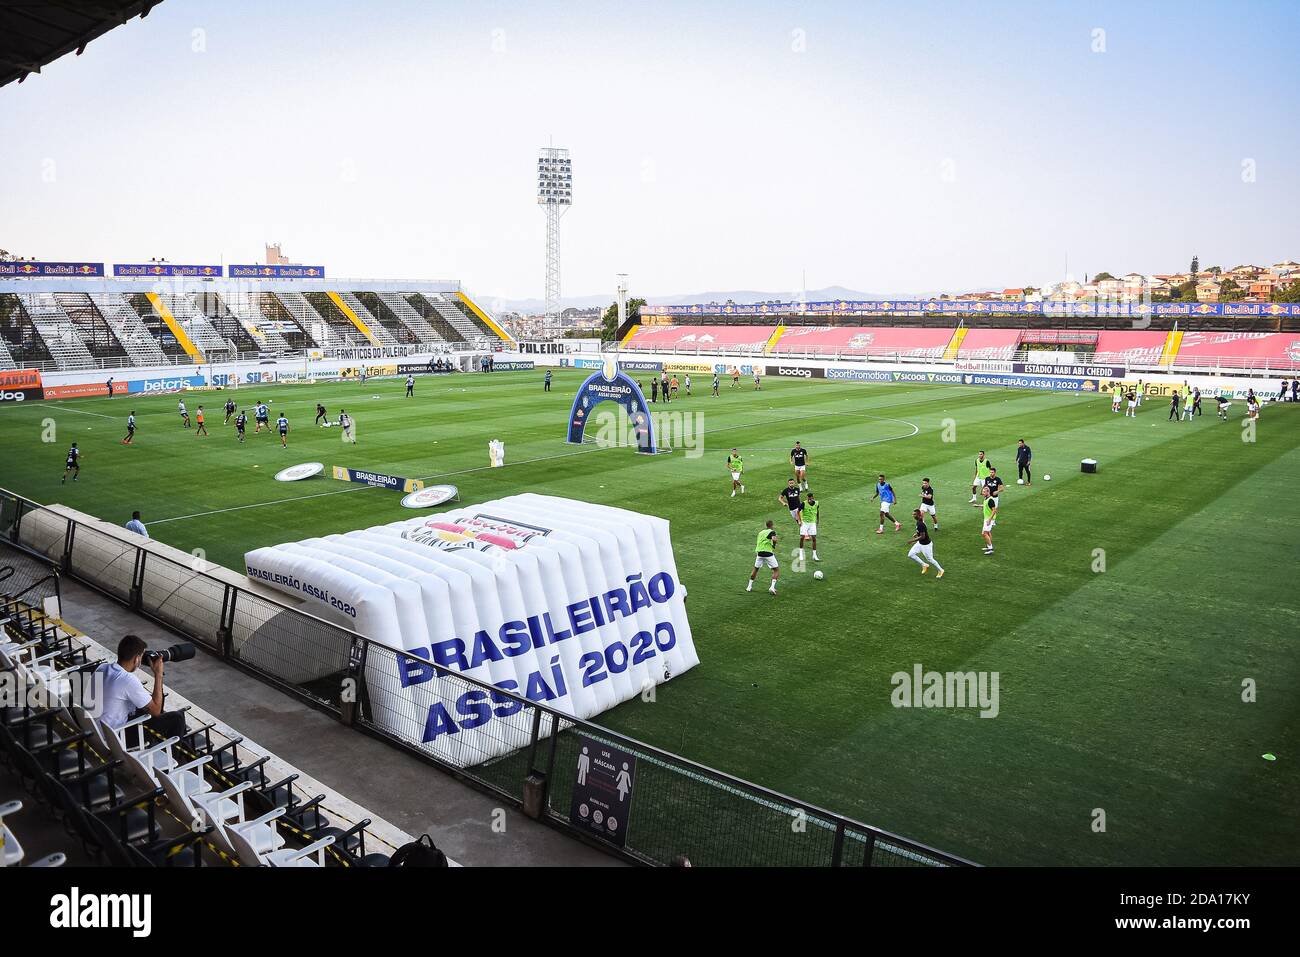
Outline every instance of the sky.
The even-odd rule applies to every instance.
[[[1291,2],[805,2],[507,3],[478,0],[281,3],[166,0],[149,13],[0,92],[0,248],[41,259],[114,262],[259,263],[267,240],[335,277],[459,280],[484,300],[541,297],[544,283],[544,212],[535,204],[537,148],[552,144],[572,151],[575,204],[562,220],[564,294],[613,293],[617,273],[627,273],[633,296],[735,289],[784,291],[837,284],[887,294],[1043,284],[1102,271],[1176,272],[1198,254],[1203,267],[1300,259],[1299,3]]]

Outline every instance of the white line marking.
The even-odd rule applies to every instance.
[[[156,525],[212,515],[328,496],[376,489],[382,486],[359,485],[337,490],[213,510],[168,518],[151,520],[149,525]],[[598,451],[607,447],[597,446],[590,446],[571,452],[567,452],[508,463],[505,468]],[[494,467],[490,465],[470,468],[420,477],[420,481],[428,481],[487,470]],[[609,446],[606,448],[615,448],[619,446]]]

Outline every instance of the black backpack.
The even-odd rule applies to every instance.
[[[389,867],[448,867],[448,861],[444,852],[437,848],[427,833],[416,840],[397,849],[389,860]]]

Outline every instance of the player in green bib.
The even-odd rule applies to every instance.
[[[989,488],[985,487],[982,491],[982,502],[983,520],[982,533],[985,543],[984,554],[989,555],[993,554],[994,548],[991,536],[992,529],[996,523],[996,518],[998,510],[992,499]]]
[[[975,466],[975,474],[972,482],[971,497],[968,504],[978,505],[980,490],[989,474],[990,463],[986,459],[985,450],[980,450],[977,456]]]
[[[768,590],[771,594],[776,595],[776,585],[779,573],[778,562],[776,556],[777,534],[771,520],[766,520],[765,527],[757,534],[754,565],[748,580],[746,592],[752,591],[754,582],[760,568],[766,567],[771,569],[771,582]]]
[[[746,491],[742,481],[744,462],[737,449],[733,448],[727,459],[727,467],[732,479],[731,497],[735,497],[738,489],[742,495]]]
[[[799,529],[800,536],[798,553],[800,561],[804,559],[804,546],[805,540],[811,541],[813,561],[820,562],[817,550],[818,519],[820,506],[812,493],[809,491],[800,510],[799,520],[800,524]]]

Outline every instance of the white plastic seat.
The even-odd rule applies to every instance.
[[[280,849],[265,856],[264,862],[267,866],[276,867],[325,867],[324,855],[325,849],[335,843],[335,836],[329,835],[301,849]]]
[[[3,823],[3,819],[20,811],[24,804],[19,800],[11,800],[0,805],[0,867],[16,866],[22,861],[24,854],[23,848],[9,828]]]
[[[202,767],[211,760],[211,755],[204,755],[186,764],[168,771],[160,771],[158,780],[164,789],[166,801],[176,815],[189,822],[191,830],[198,830],[203,828],[203,818],[193,799],[196,795],[206,794],[212,791],[212,787],[203,776]]]
[[[277,807],[256,820],[227,824],[224,834],[235,854],[243,865],[250,866],[263,866],[271,854],[281,849],[286,842],[274,822],[285,813],[286,809],[282,807]]]
[[[159,786],[159,771],[175,769],[176,763],[170,748],[180,741],[175,736],[146,747],[128,748],[125,743],[125,731],[130,727],[141,727],[148,715],[128,721],[121,729],[115,729],[101,721],[103,736],[113,757],[123,762],[124,768],[141,784],[151,787]]]

